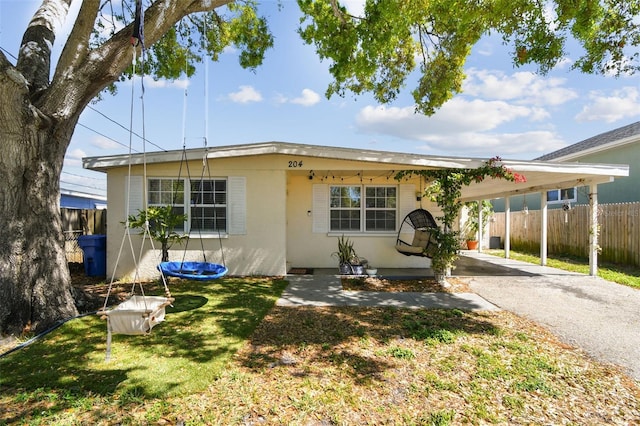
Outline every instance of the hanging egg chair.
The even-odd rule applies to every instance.
[[[418,256],[431,258],[437,249],[437,242],[435,239],[435,233],[438,226],[430,212],[424,209],[416,209],[409,213],[404,219],[400,227],[398,234],[395,248],[400,253],[407,256]]]

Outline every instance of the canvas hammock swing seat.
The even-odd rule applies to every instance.
[[[137,335],[149,334],[154,326],[164,321],[166,313],[165,309],[174,302],[167,284],[169,276],[194,280],[208,280],[217,279],[227,274],[228,270],[224,262],[220,226],[216,226],[222,259],[222,264],[207,262],[202,235],[200,239],[204,262],[185,261],[191,228],[187,237],[182,262],[159,262],[158,266],[165,292],[164,296],[146,296],[140,278],[139,268],[147,240],[150,244],[152,252],[156,252],[149,228],[149,221],[145,222],[139,254],[136,259],[129,220],[126,220],[124,233],[103,308],[98,313],[107,323],[107,340],[106,361],[110,360],[112,334]],[[107,307],[118,265],[125,245],[127,241],[135,266],[135,274],[129,299],[112,308]],[[141,60],[143,70],[145,55],[142,2],[138,0],[136,4],[136,11],[131,42],[133,49],[133,75],[136,76],[136,47],[140,44],[142,53]],[[205,134],[203,165],[203,171],[195,191],[195,199],[190,200],[193,206],[198,206],[204,196],[204,186],[205,168],[209,173],[209,182],[211,177],[208,165],[208,157]],[[143,193],[147,194],[146,141],[144,119],[144,75],[140,79],[141,84],[143,163]],[[127,194],[131,193],[133,119],[135,84],[132,84],[131,105],[131,122],[129,134],[129,158],[128,189]],[[184,162],[187,166],[188,178],[191,183],[191,177],[186,156],[186,144],[183,144],[183,155],[180,165],[180,174]],[[130,200],[127,196],[126,212],[127,218],[130,211]],[[208,109],[208,96],[205,92],[206,105],[204,109]],[[145,212],[147,208],[147,199],[143,196]],[[186,121],[183,117],[183,142]],[[205,114],[205,127],[207,127],[208,110]],[[185,116],[186,118],[186,100],[187,94],[185,88]],[[208,73],[208,62],[204,63],[207,75]],[[213,222],[217,223],[217,217],[213,217]],[[139,288],[139,295],[133,294]],[[197,226],[199,233],[202,226]],[[209,81],[206,75],[205,84]],[[216,210],[214,201],[213,210]],[[173,203],[175,205],[175,193]]]
[[[433,217],[427,210],[421,208],[412,211],[404,218],[399,230],[395,247],[398,252],[407,256],[416,256],[432,258],[437,249],[437,242],[435,238],[435,232],[438,226]],[[411,235],[413,238],[406,238]]]
[[[165,320],[165,308],[173,303],[174,299],[171,295],[166,278],[162,275],[162,280],[164,287],[164,296],[154,296],[146,295],[140,278],[139,269],[140,260],[147,241],[151,243],[151,248],[155,253],[155,248],[149,230],[149,222],[145,223],[139,255],[136,260],[131,234],[131,229],[128,219],[125,223],[123,236],[103,307],[96,314],[107,321],[106,361],[110,361],[112,334],[137,335],[149,334],[154,326]],[[127,241],[135,266],[135,273],[129,299],[109,309],[108,304],[112,291],[118,265],[120,260]],[[133,75],[135,76],[136,56],[136,49],[139,44],[142,50],[141,62],[144,62],[144,42],[142,6],[141,1],[137,1],[133,33],[131,39],[133,54],[132,62],[134,69]],[[131,183],[133,124],[133,119],[135,84],[132,84],[131,101],[131,119],[129,135],[129,158],[128,187],[127,194],[131,193]],[[146,139],[143,113],[142,124],[143,158],[144,182],[146,187]],[[142,108],[144,112],[144,81],[141,77],[141,90]],[[129,197],[127,197],[126,208],[126,215],[130,211]],[[139,294],[135,294],[137,287]]]

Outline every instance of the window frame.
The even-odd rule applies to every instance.
[[[551,190],[546,191],[547,204],[556,204],[573,203],[577,203],[577,187],[571,187],[569,188],[563,188]],[[563,191],[568,191],[573,190],[573,198],[562,199]],[[558,199],[550,200],[549,198],[549,193],[555,193]]]
[[[227,234],[229,227],[229,211],[228,207],[229,195],[229,184],[227,178],[213,177],[207,179],[193,180],[189,180],[189,213],[187,217],[190,232],[196,232],[200,235],[210,235]],[[205,208],[220,209],[224,210],[224,225],[223,229],[216,229],[215,224],[213,228],[205,229],[192,229],[192,223],[194,219],[193,210],[195,208]],[[205,182],[213,182],[213,191],[212,189],[213,198],[211,203],[206,203],[201,200],[194,201],[193,198],[194,191],[192,189],[192,184],[202,184]],[[225,201],[223,204],[216,201],[216,194],[223,193]],[[224,191],[217,192],[216,185],[219,182],[224,182]],[[221,219],[211,219],[216,222]]]
[[[398,185],[388,184],[330,184],[328,187],[329,196],[328,211],[328,233],[335,233],[360,234],[395,234],[398,230],[398,219],[400,212],[400,189]],[[367,207],[367,189],[371,188],[377,189],[384,188],[386,193],[387,188],[393,188],[395,191],[395,207],[379,207],[377,206]],[[356,208],[347,206],[333,206],[333,192],[334,188],[359,188],[359,207]],[[393,212],[395,217],[393,222],[393,229],[379,229],[367,230],[367,212],[384,211]],[[333,227],[333,221],[341,219],[334,219],[332,213],[335,211],[357,211],[359,216],[359,229],[337,229]],[[385,200],[389,198],[385,196]]]
[[[186,210],[186,203],[184,198],[187,181],[187,178],[167,177],[147,177],[146,200],[147,208],[156,206],[161,207],[171,205],[174,211],[178,214],[185,214]],[[183,196],[181,204],[174,201],[178,198],[173,195],[177,192],[172,182],[171,186],[171,190],[169,194],[171,197],[171,203],[162,202],[163,194],[167,194],[167,190],[163,189],[163,183],[167,181],[175,182],[177,183],[182,181],[182,194]],[[186,234],[187,232],[188,221],[185,220],[182,225],[182,229],[174,229],[179,234]],[[152,190],[152,181],[159,181],[159,190]],[[154,193],[157,193],[159,197],[159,202],[154,202],[150,199]]]
[[[154,176],[147,178],[147,195],[146,193],[147,206],[160,206],[173,205],[171,206],[182,208],[182,213],[187,217],[183,225],[183,229],[176,229],[177,234],[190,235],[194,233],[202,237],[213,236],[225,236],[229,234],[230,221],[229,212],[229,179],[226,177],[214,177],[196,180],[187,178],[167,177]],[[208,207],[224,209],[224,229],[206,229],[204,230],[192,229],[193,214],[192,209],[199,207]],[[192,184],[204,182],[205,181],[213,181],[215,186],[215,182],[224,181],[225,185],[224,193],[225,203],[217,203],[214,197],[213,203],[192,202],[193,197]],[[175,203],[172,201],[180,197],[174,197],[173,190],[171,193],[172,203],[166,203],[162,202],[162,189],[159,191],[160,197],[160,202],[152,202],[151,197],[152,192],[157,192],[151,190],[152,185],[152,181],[159,181],[161,188],[163,181],[179,181],[182,180],[183,186],[182,203]]]

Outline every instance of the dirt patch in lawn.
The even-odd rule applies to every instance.
[[[434,279],[426,278],[422,279],[409,278],[405,279],[399,278],[369,277],[361,277],[351,278],[344,277],[342,280],[342,286],[344,290],[357,291],[384,292],[437,292],[460,293],[468,293],[472,292],[466,282],[458,278],[452,277],[447,279],[449,286],[445,287],[439,284]]]

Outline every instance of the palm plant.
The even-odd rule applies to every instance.
[[[150,236],[161,244],[162,256],[162,262],[167,262],[169,259],[169,250],[173,244],[188,237],[175,231],[177,227],[185,222],[186,218],[184,214],[176,214],[170,204],[165,206],[150,206],[147,210],[139,211],[138,215],[129,215],[128,220],[131,227],[144,230],[148,223],[148,228]]]

